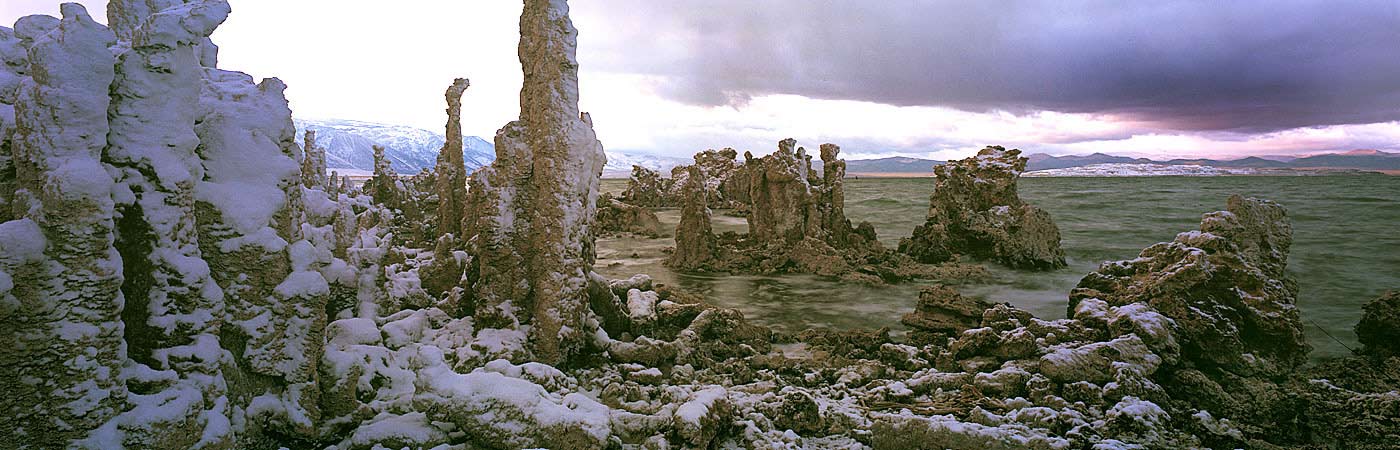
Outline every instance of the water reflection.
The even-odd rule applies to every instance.
[[[1400,177],[1271,177],[1029,178],[1020,180],[1022,198],[1050,212],[1060,227],[1069,267],[1053,272],[1020,272],[989,265],[996,278],[991,284],[960,287],[964,294],[995,302],[1008,302],[1046,318],[1064,317],[1068,291],[1103,261],[1134,258],[1145,246],[1172,239],[1177,233],[1197,228],[1202,214],[1224,208],[1225,198],[1235,193],[1272,199],[1288,207],[1296,234],[1288,271],[1300,281],[1300,306],[1315,356],[1340,355],[1347,350],[1324,334],[1319,327],[1353,346],[1355,339],[1351,329],[1360,315],[1360,305],[1400,285]],[[598,271],[615,279],[646,272],[659,282],[678,285],[723,306],[739,308],[751,319],[791,332],[813,327],[863,328],[888,327],[902,331],[898,318],[913,309],[921,283],[880,286],[851,284],[804,275],[771,277],[712,274],[675,274],[662,265],[673,239],[600,238]],[[894,246],[924,220],[932,181],[927,179],[848,179],[846,213],[854,222],[871,221],[885,245]],[[714,231],[747,232],[746,219],[715,211]],[[679,222],[679,209],[659,209],[656,213],[669,230]],[[625,180],[603,180],[603,190],[616,193],[625,188]]]

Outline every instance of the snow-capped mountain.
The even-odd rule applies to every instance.
[[[437,156],[446,138],[440,133],[413,127],[349,120],[310,120],[296,119],[297,141],[301,146],[304,131],[308,129],[316,131],[317,145],[327,149],[327,167],[334,169],[354,169],[373,171],[373,145],[382,145],[394,169],[400,174],[410,174],[435,165]],[[489,142],[476,136],[465,136],[464,141],[464,164],[469,171],[490,163],[495,158],[494,146]]]
[[[411,174],[435,166],[437,156],[446,138],[438,132],[412,127],[351,120],[332,119],[324,120],[296,119],[297,143],[302,146],[303,133],[308,129],[316,131],[317,145],[327,149],[327,168],[332,169],[352,169],[368,173],[373,171],[373,145],[385,145],[385,152],[395,170],[401,174]],[[689,159],[643,154],[637,154],[608,151],[604,174],[609,177],[630,175],[633,164],[668,174],[673,166],[691,163]],[[495,154],[493,143],[479,137],[465,136],[464,141],[464,160],[467,170],[472,171],[493,161]]]
[[[666,176],[670,176],[670,172],[673,167],[694,163],[692,159],[637,153],[629,153],[606,151],[607,161],[603,174],[603,178],[625,178],[630,176],[633,164],[657,171]]]
[[[1107,163],[1080,166],[1039,170],[1026,172],[1021,176],[1030,177],[1134,177],[1157,176],[1201,176],[1246,175],[1257,174],[1258,170],[1251,168],[1230,168],[1196,165],[1176,165],[1141,163]]]

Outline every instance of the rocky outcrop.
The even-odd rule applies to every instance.
[[[196,185],[205,178],[203,161],[196,151],[199,141],[192,118],[196,117],[205,75],[195,50],[230,13],[229,5],[222,0],[193,2],[152,13],[127,38],[131,49],[119,56],[111,92],[108,144],[103,157],[119,184],[116,246],[122,257],[125,333],[128,357],[143,370],[164,374],[162,395],[185,400],[186,415],[160,418],[128,432],[127,442],[144,442],[164,446],[194,445],[209,420],[226,420],[225,412],[211,400],[224,394],[221,369],[223,353],[203,343],[217,342],[223,318],[224,292],[215,280],[199,246],[196,218]],[[174,361],[168,355],[183,355]],[[136,377],[143,382],[152,377]]]
[[[697,167],[691,165],[683,191],[685,200],[681,212],[681,220],[677,227],[675,236],[676,246],[674,251],[666,261],[666,265],[676,270],[687,271],[703,270],[711,267],[717,250],[716,238],[712,231],[706,179],[703,172]]]
[[[604,193],[598,199],[596,216],[597,228],[601,234],[612,233],[626,233],[653,238],[660,238],[664,233],[663,227],[658,217],[650,209],[629,204],[612,198],[608,193]]]
[[[1364,305],[1364,315],[1355,327],[1355,332],[1360,343],[1364,346],[1362,350],[1365,354],[1381,357],[1400,357],[1400,291],[1392,291]]]
[[[467,234],[474,236],[468,251],[474,256],[469,275],[476,304],[476,322],[486,328],[529,330],[530,358],[542,362],[560,364],[581,353],[586,342],[587,282],[593,260],[593,228],[599,181],[605,158],[601,143],[596,138],[588,115],[579,111],[575,29],[568,18],[568,6],[562,1],[528,0],[520,20],[521,35],[519,53],[525,77],[521,93],[521,116],[496,133],[497,158],[492,164],[477,171],[471,182]]]
[[[796,139],[781,140],[777,152],[756,160],[750,172],[752,211],[748,217],[749,233],[753,238],[761,242],[796,242],[807,236],[824,237],[821,220],[817,213],[816,196],[810,183],[810,158],[802,148],[796,148]]]
[[[461,105],[461,97],[470,84],[466,78],[457,78],[446,90],[447,110],[446,141],[438,157],[436,168],[436,190],[439,204],[437,214],[439,235],[451,234],[462,238],[462,222],[465,217],[465,205],[467,193],[467,175],[463,158],[463,142],[460,117]]]
[[[1315,439],[1331,448],[1381,449],[1393,446],[1400,434],[1400,377],[1400,322],[1400,294],[1390,292],[1364,305],[1364,314],[1356,327],[1357,336],[1364,346],[1355,357],[1336,359],[1312,366],[1302,378],[1306,381],[1302,390],[1304,420]]]
[[[373,151],[374,169],[372,178],[366,181],[362,189],[369,194],[376,204],[384,205],[393,209],[399,209],[402,187],[396,172],[392,167],[384,152],[385,148],[379,145],[372,146]]]
[[[123,341],[121,260],[114,247],[114,181],[101,162],[109,131],[107,118],[116,62],[109,48],[117,42],[114,34],[91,18],[80,4],[63,4],[61,20],[45,16],[27,16],[16,23],[15,34],[29,43],[28,74],[20,80],[14,104],[15,123],[11,143],[15,173],[14,205],[17,219],[4,224],[3,255],[5,312],[0,317],[5,329],[0,335],[0,383],[8,388],[0,403],[4,413],[0,421],[0,433],[35,447],[59,447],[114,418],[123,408],[127,395],[118,376],[126,356]]]
[[[665,207],[676,206],[677,200],[673,193],[674,179],[663,178],[658,172],[634,164],[627,188],[621,194],[620,199],[629,204],[644,207]]]
[[[896,282],[914,278],[936,279],[952,284],[986,278],[985,268],[954,264],[939,266],[922,264],[885,248],[877,241],[874,228],[868,222],[853,227],[844,212],[844,161],[839,159],[839,147],[831,144],[822,145],[823,170],[820,176],[813,174],[810,156],[791,139],[780,142],[778,151],[757,160],[751,157],[740,167],[717,162],[732,157],[733,150],[697,155],[697,160],[707,163],[684,167],[685,175],[676,174],[677,182],[684,183],[685,204],[670,264],[679,270],[704,270],[746,273],[808,273],[864,283]],[[716,191],[747,185],[750,191],[746,198],[752,202],[741,209],[748,210],[749,233],[744,236],[732,233],[716,236],[709,229],[707,204],[714,207]],[[730,175],[726,184],[717,184],[706,175],[705,166]]]
[[[780,142],[776,152],[745,164],[750,186],[751,213],[748,217],[751,237],[761,242],[796,242],[806,238],[816,238],[839,250],[877,246],[873,228],[864,223],[859,234],[844,215],[844,186],[845,162],[837,158],[841,149],[833,144],[822,144],[823,173],[820,178],[813,176],[810,157],[803,148],[795,148],[797,142],[791,138]]]
[[[996,261],[1014,268],[1045,270],[1065,267],[1064,253],[1060,246],[1060,233],[1048,213],[1021,200],[1017,194],[1017,179],[1025,169],[1028,159],[1020,156],[1020,151],[994,146],[982,150],[974,157],[937,166],[935,170],[935,188],[930,200],[930,209],[926,223],[916,228],[912,237],[901,240],[898,250],[928,264],[953,260],[959,255]]]
[[[1112,308],[1149,308],[1169,323],[1170,336],[1140,336],[1167,368],[1155,380],[1179,401],[1239,422],[1257,425],[1287,422],[1290,406],[1282,385],[1306,360],[1310,348],[1305,342],[1296,304],[1297,286],[1284,273],[1292,234],[1284,208],[1268,201],[1232,196],[1226,210],[1204,216],[1200,231],[1182,233],[1173,241],[1148,247],[1136,259],[1104,264],[1098,271],[1085,277],[1071,294],[1071,311],[1080,311],[1084,302],[1103,302]]]
[[[303,149],[304,155],[301,165],[301,177],[303,185],[310,189],[320,189],[329,191],[330,187],[329,179],[327,175],[326,148],[316,146],[316,135],[314,130],[306,130],[303,139],[304,144]]]
[[[969,329],[978,327],[982,319],[983,312],[993,306],[982,300],[964,297],[951,287],[936,285],[921,290],[915,310],[902,317],[901,323],[911,328],[910,341],[923,344],[934,344],[939,339],[958,335]]]
[[[1146,303],[1175,321],[1181,331],[1176,339],[1197,367],[1243,376],[1256,374],[1274,376],[1287,373],[1305,362],[1309,349],[1304,339],[1296,305],[1297,285],[1283,273],[1291,241],[1291,229],[1282,207],[1269,201],[1231,196],[1227,210],[1205,215],[1199,232],[1182,233],[1172,242],[1158,244],[1144,250],[1137,259],[1105,264],[1099,270],[1086,276],[1071,295],[1071,310],[1083,299],[1096,298],[1115,306]]]
[[[11,147],[11,135],[15,128],[15,105],[21,80],[28,77],[28,40],[20,38],[13,29],[0,26],[0,222],[13,219],[15,212],[11,202],[15,191],[16,176]]]

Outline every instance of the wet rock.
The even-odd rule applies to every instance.
[[[994,260],[1014,268],[1045,270],[1065,267],[1064,253],[1060,246],[1060,234],[1048,213],[1022,201],[1017,194],[1017,179],[1025,169],[1028,159],[1020,156],[1020,151],[994,146],[982,150],[974,157],[941,165],[935,168],[935,189],[930,199],[930,209],[926,223],[916,228],[912,237],[901,240],[899,251],[910,255],[922,262],[935,263],[952,260],[958,255],[967,255],[980,259]]]
[[[680,222],[677,227],[675,236],[676,244],[675,250],[667,260],[666,265],[676,270],[687,271],[703,270],[711,267],[717,250],[716,238],[711,229],[711,212],[708,206],[708,192],[705,188],[707,180],[699,168],[691,166],[683,190],[684,203]]]
[[[521,35],[519,52],[525,76],[522,88],[520,119],[506,125],[496,135],[497,159],[472,177],[465,235],[472,236],[469,247],[473,267],[467,271],[476,305],[475,319],[485,328],[513,328],[528,324],[530,349],[535,361],[560,364],[581,353],[592,328],[585,324],[589,301],[587,286],[593,260],[593,236],[600,175],[606,158],[587,114],[578,110],[578,64],[575,58],[577,31],[569,21],[567,4],[558,1],[528,0],[520,20]]]
[[[1360,343],[1364,346],[1363,353],[1374,356],[1383,357],[1400,356],[1400,291],[1392,291],[1364,305],[1364,315],[1354,329]]]
[[[1099,298],[1116,307],[1142,302],[1174,321],[1177,341],[1186,355],[1205,367],[1216,367],[1242,376],[1286,374],[1303,363],[1310,348],[1305,342],[1296,304],[1296,285],[1282,273],[1291,239],[1282,207],[1272,202],[1235,196],[1229,199],[1228,210],[1205,215],[1200,232],[1181,233],[1173,242],[1152,245],[1133,260],[1107,263],[1083,279],[1071,296],[1071,309],[1086,298]]]
[[[750,236],[760,242],[796,242],[807,236],[824,237],[816,206],[817,201],[809,181],[810,159],[803,148],[794,150],[797,142],[793,138],[780,141],[778,151],[757,160],[750,172],[752,210],[748,218]]]
[[[664,233],[663,226],[657,216],[650,209],[616,200],[606,193],[599,197],[597,205],[597,227],[603,233],[628,233],[653,238],[660,238]]]
[[[984,301],[961,296],[955,289],[941,285],[921,289],[915,310],[902,318],[901,323],[912,328],[911,340],[917,343],[926,344],[935,343],[938,338],[957,335],[968,329],[978,327],[982,321],[983,312],[993,305]]]

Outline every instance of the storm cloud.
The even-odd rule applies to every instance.
[[[999,2],[887,0],[876,1],[772,0],[577,0],[574,9],[582,17],[608,17],[606,29],[592,29],[586,39],[597,40],[581,58],[606,70],[654,75],[663,81],[659,91],[673,99],[696,105],[740,105],[759,95],[790,94],[822,99],[855,100],[902,106],[942,106],[970,111],[1055,112],[1107,114],[1172,130],[1263,132],[1299,127],[1400,121],[1400,3],[1393,0],[1329,1],[1265,0],[1215,1],[1009,1]]]

